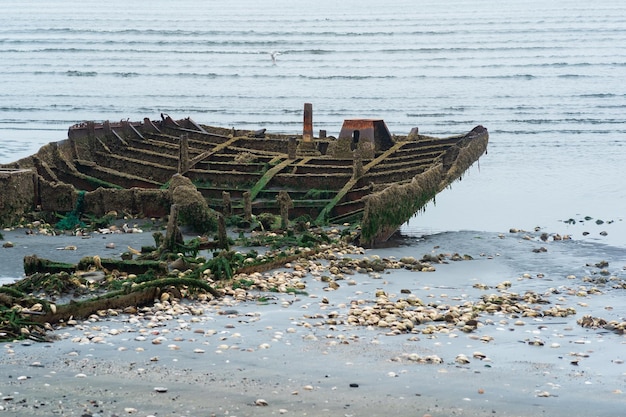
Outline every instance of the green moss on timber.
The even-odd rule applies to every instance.
[[[0,341],[22,340],[27,338],[41,342],[49,340],[45,335],[45,331],[43,325],[39,323],[36,323],[28,319],[22,314],[13,309],[0,305]],[[23,329],[28,329],[28,332],[24,332]]]
[[[251,199],[254,200],[260,191],[265,188],[265,187],[273,177],[285,167],[291,163],[290,159],[286,159],[266,171],[263,175],[258,181],[250,190]]]
[[[399,227],[425,206],[427,202],[434,198],[439,190],[443,179],[441,167],[438,166],[414,177],[410,183],[403,185],[395,184],[378,193],[371,195],[367,200],[362,223],[361,241],[371,245],[381,233]]]
[[[166,277],[162,278],[158,278],[139,283],[133,283],[130,285],[123,285],[122,289],[111,291],[103,295],[86,300],[77,302],[73,302],[77,306],[85,305],[89,303],[93,303],[102,300],[109,299],[129,294],[143,291],[151,288],[184,287],[204,290],[216,296],[218,296],[217,292],[206,282],[195,278]]]
[[[143,274],[138,275],[133,281],[134,283],[139,284],[146,282],[149,282],[154,280],[158,277],[155,272],[154,270],[149,270]]]
[[[30,274],[25,278],[11,285],[15,288],[26,293],[31,292],[46,292],[48,295],[70,293],[68,292],[80,293],[86,291],[86,280],[71,274],[73,272],[62,271],[57,273],[41,272]]]
[[[116,270],[123,272],[137,274],[141,274],[151,269],[160,273],[167,273],[167,265],[161,261],[147,260],[119,260],[103,258],[100,262],[103,268],[110,270]],[[89,270],[91,267],[96,266],[96,262],[93,257],[88,256],[81,259],[76,267],[79,270]]]
[[[265,235],[259,235],[255,237],[240,239],[238,243],[242,246],[249,247],[269,247],[274,250],[281,248],[292,248],[303,247],[312,248],[323,243],[329,243],[332,241],[325,232],[313,233],[307,230],[297,233],[292,230],[288,230],[285,234]],[[257,255],[249,255],[253,258]]]
[[[222,256],[217,256],[208,261],[204,265],[203,270],[210,269],[214,276],[218,279],[231,279],[233,275],[233,269],[230,262],[226,257]]]
[[[210,188],[213,186],[213,182],[207,179],[196,179],[192,181],[192,184],[197,187],[195,188],[201,189],[206,188]]]
[[[183,244],[176,244],[176,253],[182,253],[188,257],[196,257],[200,250],[201,241],[197,238],[194,238]]]
[[[125,188],[116,184],[105,181],[94,177],[89,176],[85,178],[89,184],[95,188],[99,188],[99,187],[103,188],[112,189],[123,189]]]
[[[141,291],[150,288],[162,288],[170,286],[179,287],[184,286],[190,288],[204,290],[216,296],[219,295],[207,282],[196,278],[171,278],[161,278],[152,280],[138,284],[132,287],[132,292]]]
[[[0,286],[0,293],[3,293],[15,298],[21,298],[26,296],[27,295],[23,292],[14,288],[13,288],[6,286]]]
[[[32,256],[25,256],[23,262],[25,275],[31,275],[37,273],[47,273],[54,274],[62,272],[73,273],[77,267],[73,264],[52,261],[45,259],[39,258],[35,255]]]
[[[116,218],[114,214],[106,214],[102,217],[98,217],[92,214],[85,214],[85,215],[91,228],[96,229],[102,228],[106,228],[110,226]]]
[[[459,148],[454,148],[459,152],[446,152],[442,157],[441,163],[415,176],[409,184],[391,186],[381,192],[370,196],[366,204],[362,225],[362,242],[373,244],[376,239],[389,237],[380,234],[386,234],[394,230],[408,220],[440,191],[457,179],[485,152],[488,141],[488,135],[486,131],[477,136],[468,136],[468,141]]]
[[[397,227],[405,223],[412,216],[426,205],[430,200],[434,199],[436,195],[436,191],[431,191],[417,195],[414,199],[402,202],[397,201],[382,210],[378,210],[374,212],[370,212],[366,222],[362,223],[362,236],[364,241],[368,242],[375,237],[377,233],[387,227]]]
[[[321,225],[327,224],[333,209],[344,197],[350,189],[351,189],[357,184],[358,180],[357,178],[351,178],[346,184],[321,211],[316,220],[316,224]],[[384,161],[386,158],[405,146],[405,142],[398,142],[390,148],[365,165],[363,167],[362,176],[370,170],[370,169]]]
[[[235,289],[243,288],[244,289],[249,289],[253,286],[255,282],[254,280],[246,279],[240,279],[232,283],[232,288]]]
[[[335,191],[331,190],[310,189],[307,192],[304,196],[303,199],[329,199],[334,197],[336,193]]]
[[[193,228],[197,232],[202,234],[204,233],[216,231],[218,227],[217,218],[214,211],[209,208],[205,201],[201,202],[195,202],[188,204],[181,205],[178,218],[182,224],[186,224]]]
[[[334,207],[343,199],[347,192],[355,186],[358,180],[352,177],[346,184],[333,198],[321,211],[317,218],[315,222],[319,225],[323,225],[327,223],[331,213]]]
[[[261,226],[263,230],[267,231],[276,229],[280,228],[281,222],[281,217],[270,213],[262,213],[255,217],[256,219]]]
[[[233,215],[226,218],[226,226],[228,227],[249,228],[251,224],[251,222],[246,220],[241,216],[237,215]]]
[[[111,291],[117,291],[122,290],[134,284],[139,284],[152,281],[159,277],[154,270],[150,269],[144,273],[137,276],[133,279],[115,279],[110,281],[107,285],[107,289]]]

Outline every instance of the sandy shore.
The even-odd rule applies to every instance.
[[[623,291],[604,287],[601,294],[578,295],[585,273],[593,273],[585,264],[600,259],[576,242],[550,242],[549,256],[531,251],[544,243],[515,234],[459,233],[438,235],[392,248],[366,251],[365,256],[397,257],[456,252],[473,256],[474,260],[437,264],[435,272],[391,271],[346,275],[332,292],[320,277],[327,272],[308,271],[301,279],[306,283],[306,294],[295,295],[270,293],[267,302],[238,302],[229,297],[218,302],[185,301],[159,304],[136,314],[99,317],[54,330],[59,339],[53,343],[17,342],[2,345],[0,387],[0,410],[9,415],[136,416],[386,416],[390,415],[433,416],[572,416],[622,416],[626,389],[625,336],[608,331],[581,328],[575,321],[584,314],[614,318],[624,317]],[[351,303],[374,304],[376,291],[384,291],[392,301],[406,296],[407,290],[427,303],[457,305],[473,302],[486,293],[499,293],[496,286],[507,279],[512,285],[506,291],[520,293],[531,290],[545,295],[550,304],[577,308],[577,314],[566,317],[518,317],[500,314],[480,314],[478,329],[468,334],[459,329],[425,334],[420,326],[412,332],[392,336],[383,328],[345,325]],[[5,239],[19,242],[14,248],[0,250],[2,258],[20,259],[25,255],[60,246],[76,237],[37,237],[23,245],[20,235],[5,232]],[[77,252],[102,250],[107,239],[77,241]],[[118,247],[140,246],[145,236],[119,235]],[[415,358],[439,357],[442,363],[419,363]],[[614,279],[622,281],[623,268],[614,264]],[[460,354],[469,359],[467,363],[457,360]],[[609,258],[622,256],[605,252]]]

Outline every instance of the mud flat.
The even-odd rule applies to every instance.
[[[327,416],[448,415],[503,416],[575,415],[622,416],[626,388],[625,335],[608,329],[583,327],[577,323],[585,315],[623,322],[624,266],[623,251],[574,240],[542,240],[539,232],[502,233],[456,232],[397,242],[397,246],[299,261],[262,275],[269,280],[280,276],[305,285],[304,291],[296,294],[247,292],[246,297],[228,296],[222,299],[163,300],[129,315],[111,312],[82,321],[70,321],[54,330],[55,343],[17,341],[1,345],[0,410],[14,415],[145,416]],[[436,314],[472,313],[475,321],[426,320],[400,332],[393,322],[381,324],[384,319],[377,306],[395,305],[394,315],[413,314],[417,308],[401,308],[402,300],[420,299],[423,312]],[[2,261],[21,258],[40,249],[61,247],[56,237],[30,236],[26,246],[16,232],[4,232],[5,238],[18,244],[0,250]],[[430,256],[430,272],[410,270],[399,260],[426,256]],[[115,236],[119,248],[137,245],[147,234]],[[376,325],[355,325],[358,310],[380,315]],[[510,310],[479,311],[478,306],[491,297]],[[106,255],[105,239],[85,241],[92,256],[98,245]],[[369,267],[348,267],[348,260],[365,259]],[[63,238],[81,251],[81,239],[72,236]],[[381,263],[386,267],[380,270],[371,266]]]

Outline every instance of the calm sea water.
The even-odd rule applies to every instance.
[[[7,0],[0,18],[0,164],[31,154],[48,141],[64,139],[69,125],[86,120],[159,118],[161,112],[180,118],[189,116],[201,123],[297,133],[301,128],[303,102],[313,102],[315,127],[336,135],[344,118],[383,117],[393,133],[405,134],[415,125],[423,132],[439,135],[461,133],[481,123],[491,132],[490,152],[461,181],[438,196],[437,202],[403,228],[408,233],[417,234],[450,230],[507,231],[510,227],[529,228],[540,226],[559,233],[590,234],[584,238],[626,247],[624,165],[626,158],[626,3],[610,1],[407,1],[255,1],[251,0],[207,1],[17,1]],[[279,50],[275,66],[269,54]],[[568,219],[579,221],[575,226],[561,222]]]

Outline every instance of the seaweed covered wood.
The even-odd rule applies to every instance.
[[[438,165],[423,173],[415,176],[410,183],[403,185],[394,184],[383,190],[368,197],[366,203],[362,222],[361,243],[372,247],[376,241],[384,241],[428,202],[433,199],[439,190],[439,186],[443,177],[442,166]]]
[[[169,287],[178,287],[185,286],[188,288],[193,288],[205,290],[215,296],[220,296],[209,284],[199,279],[187,278],[169,278],[159,278],[135,285],[130,291],[123,290],[110,292],[102,296],[80,301],[72,301],[66,304],[57,305],[55,309],[47,312],[43,315],[36,315],[32,317],[32,321],[40,323],[56,323],[62,320],[66,320],[71,317],[78,318],[85,318],[97,311],[103,310],[124,308],[130,306],[141,306],[151,304],[157,299],[160,293]]]
[[[35,196],[35,180],[36,176],[35,172],[29,169],[0,169],[0,188],[2,191],[2,196],[0,199],[0,226],[4,226],[11,225],[32,208]]]
[[[188,178],[176,173],[171,179],[170,184],[170,189],[173,205],[177,206],[178,217],[181,223],[189,226],[199,233],[204,233],[217,230],[217,213],[208,206],[207,202],[202,195]]]
[[[385,241],[403,224],[409,220],[414,214],[420,210],[441,191],[457,179],[486,151],[488,139],[487,131],[483,126],[478,126],[470,132],[457,144],[441,156],[438,163],[428,170],[413,177],[410,182],[402,185],[394,184],[381,191],[370,195],[367,199],[362,221],[361,244],[372,246],[377,242]]]

